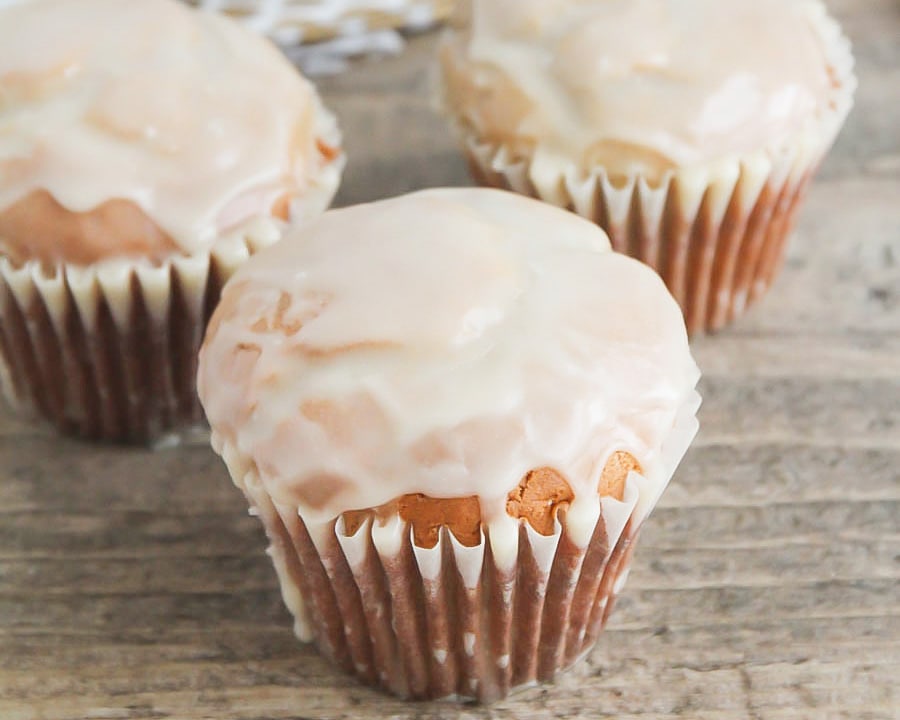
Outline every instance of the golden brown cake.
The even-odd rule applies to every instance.
[[[594,220],[609,233],[614,249],[640,259],[658,271],[682,307],[690,333],[720,328],[764,293],[776,273],[808,183],[835,138],[851,106],[855,83],[849,44],[819,0],[465,0],[458,30],[442,47],[443,103],[457,130],[477,181],[536,197]]]
[[[514,688],[551,679],[592,647],[624,582],[633,541],[696,432],[698,371],[690,355],[682,314],[658,276],[640,263],[613,252],[602,230],[572,214],[515,194],[485,189],[433,190],[329,213],[250,260],[226,286],[201,351],[198,389],[213,432],[213,445],[265,525],[286,603],[294,615],[296,632],[349,672],[403,697],[498,699]]]
[[[205,325],[224,281],[254,250],[278,240],[286,220],[302,222],[324,211],[336,190],[343,163],[337,126],[311,87],[269,42],[225,18],[196,12],[173,0],[37,0],[0,8],[0,266],[0,358],[5,394],[21,411],[39,414],[65,432],[87,438],[143,442],[202,418],[195,393],[196,355]]]

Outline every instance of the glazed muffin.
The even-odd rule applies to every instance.
[[[202,418],[195,389],[196,357],[207,319],[227,278],[252,252],[279,239],[285,221],[302,222],[324,212],[336,191],[343,162],[336,122],[321,104],[313,87],[265,40],[225,18],[192,10],[173,0],[37,0],[0,8],[0,361],[4,393],[21,412],[42,416],[62,431],[85,438],[119,441],[147,441]]]
[[[223,12],[245,23],[258,32],[263,32],[284,45],[310,43],[390,29],[420,29],[429,27],[450,15],[454,0],[280,0],[274,3],[263,0],[188,0],[193,4],[206,9]]]
[[[498,699],[517,687],[552,678],[592,647],[625,580],[634,539],[696,432],[697,376],[680,310],[655,272],[613,251],[596,225],[543,203],[492,189],[429,190],[368,205],[333,211],[253,258],[228,282],[201,351],[198,389],[212,428],[212,443],[266,528],[286,603],[296,619],[295,631],[350,673],[403,697]]]
[[[441,47],[442,103],[457,129],[474,174],[482,184],[516,190],[576,212],[605,228],[615,248],[656,268],[684,310],[690,333],[719,329],[765,292],[781,265],[784,247],[809,182],[851,109],[855,81],[849,44],[819,0],[556,0],[472,0],[464,5],[458,29]]]

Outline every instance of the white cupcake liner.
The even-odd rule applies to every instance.
[[[108,261],[86,267],[63,265],[49,269],[36,260],[17,266],[0,257],[0,359],[7,369],[3,392],[18,411],[43,417],[64,433],[88,439],[127,442],[150,442],[179,427],[201,422],[203,417],[195,389],[197,356],[205,327],[225,281],[252,252],[280,237],[274,224],[266,233],[229,243],[219,243],[213,253],[172,259],[160,265],[137,261]]]
[[[295,0],[188,0],[193,4],[204,9],[223,12],[245,23],[257,31],[268,35],[281,44],[289,46],[301,43],[316,42],[344,36],[357,36],[388,29],[424,29],[447,17],[452,9],[453,0],[321,0],[314,2]]]
[[[794,138],[788,147],[770,147],[742,157],[729,157],[707,167],[672,170],[654,184],[636,172],[626,178],[611,178],[603,167],[586,173],[574,166],[564,170],[544,167],[500,144],[484,142],[458,117],[455,121],[474,177],[479,183],[524,194],[570,210],[600,225],[608,233],[614,249],[643,261],[659,273],[683,309],[689,333],[717,330],[738,316],[767,290],[782,265],[784,250],[811,177],[830,148],[851,109],[856,82],[850,43],[821,4],[817,4],[816,22],[825,41],[834,80],[834,96],[816,123]]]
[[[465,547],[444,527],[434,549],[416,546],[410,527],[396,515],[383,523],[368,520],[348,537],[342,517],[328,523],[306,523],[297,507],[278,503],[268,492],[251,459],[213,433],[213,443],[266,529],[286,605],[295,617],[295,632],[302,641],[314,641],[324,655],[363,681],[405,698],[496,700],[521,687],[550,680],[589,651],[607,621],[616,595],[622,590],[639,528],[660,496],[694,436],[699,398],[694,392],[685,403],[662,450],[642,475],[633,472],[627,477],[623,501],[604,496],[590,516],[561,513],[552,536],[542,536],[525,523],[506,518],[487,526],[477,547]]]

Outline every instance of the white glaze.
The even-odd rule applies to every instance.
[[[314,89],[272,45],[228,18],[192,10],[172,0],[33,0],[0,6],[0,211],[37,189],[45,189],[70,211],[88,211],[115,197],[133,201],[188,254],[206,250],[224,232],[270,211],[274,202],[286,194],[293,198],[320,197],[314,208],[304,204],[303,211],[322,211],[336,189],[340,162],[327,162],[316,146],[320,138],[332,146],[340,142],[332,116],[323,110]]]
[[[655,273],[634,261],[611,252],[603,231],[574,215],[513,194],[487,190],[430,190],[387,201],[331,212],[251,259],[228,284],[201,353],[198,388],[214,433],[214,447],[225,455],[235,480],[254,472],[277,502],[296,507],[312,527],[347,510],[375,507],[404,494],[419,492],[435,497],[478,495],[493,538],[502,538],[506,495],[530,469],[551,465],[565,475],[576,493],[573,514],[597,520],[599,473],[614,450],[629,451],[663,488],[674,467],[661,468],[661,452],[686,404],[696,409],[694,386],[699,374],[690,354],[681,312]],[[390,524],[373,528],[381,543],[393,546],[403,540]]]
[[[471,30],[459,34],[443,52],[448,109],[488,142],[533,147],[535,164],[589,167],[600,165],[617,174],[641,173],[654,178],[673,168],[696,166],[784,143],[820,118],[833,94],[824,39],[819,30],[824,9],[817,0],[487,0],[471,0]]]

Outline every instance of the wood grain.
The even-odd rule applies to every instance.
[[[857,108],[813,188],[783,274],[766,299],[725,333],[696,341],[695,353],[704,370],[702,432],[643,535],[628,588],[598,649],[554,688],[535,688],[490,708],[405,704],[358,686],[293,638],[259,529],[220,463],[202,441],[163,452],[93,447],[60,439],[8,416],[0,416],[0,719],[216,718],[221,720],[383,718],[402,720],[588,718],[725,720],[900,719],[900,254],[900,7],[892,0],[836,0],[830,4],[855,42],[861,80]],[[469,182],[445,123],[431,111],[428,70],[434,38],[417,38],[402,58],[358,64],[352,72],[321,82],[328,102],[340,114],[351,158],[340,203],[364,201],[420,187]]]

